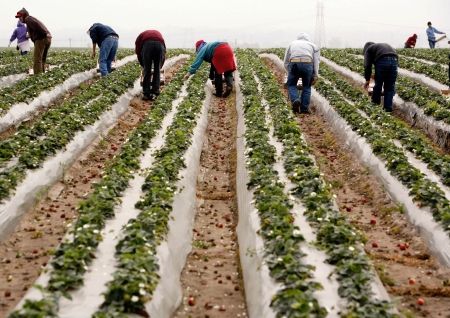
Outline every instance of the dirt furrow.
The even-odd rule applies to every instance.
[[[134,98],[130,103],[129,109],[120,117],[116,126],[104,137],[98,140],[92,145],[66,170],[63,180],[53,185],[48,191],[37,198],[35,206],[26,212],[9,237],[0,243],[0,317],[4,317],[21,299],[37,278],[64,236],[69,224],[78,217],[77,205],[93,191],[93,185],[101,178],[103,169],[110,159],[118,153],[128,134],[144,119],[152,103],[143,101],[139,98]],[[167,82],[169,82],[175,72],[181,67],[185,60],[182,60],[165,72]]]
[[[321,170],[324,174],[327,181],[332,185],[340,211],[346,215],[353,225],[361,231],[366,238],[365,249],[371,258],[379,276],[400,312],[406,315],[411,312],[418,317],[450,317],[450,299],[449,295],[450,285],[450,269],[443,267],[429,251],[424,240],[416,230],[408,221],[401,205],[393,201],[380,182],[355,156],[346,146],[344,141],[336,137],[324,118],[314,111],[311,115],[298,115],[298,122]],[[284,77],[284,72],[280,72],[270,60],[264,59],[277,77],[282,88]],[[425,304],[419,305],[418,298],[423,298]]]
[[[200,166],[200,173],[197,180],[197,212],[194,226],[192,242],[193,246],[186,263],[181,278],[183,289],[183,301],[174,317],[247,317],[241,273],[239,266],[239,250],[237,245],[236,228],[238,220],[235,187],[236,155],[236,131],[237,117],[234,105],[235,98],[233,94],[227,99],[213,98],[208,118],[207,134],[202,150]]]

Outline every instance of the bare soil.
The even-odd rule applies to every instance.
[[[139,98],[134,98],[130,103],[129,109],[119,119],[116,126],[110,130],[107,136],[94,142],[66,172],[63,179],[52,186],[47,193],[42,194],[34,207],[24,213],[23,217],[10,236],[0,243],[0,317],[5,317],[7,313],[13,309],[38,277],[66,233],[69,224],[77,218],[77,205],[93,191],[92,185],[100,179],[105,166],[111,158],[119,152],[128,135],[145,117],[153,102],[143,101]],[[165,72],[167,83],[175,73],[186,60],[182,60]]]
[[[183,301],[174,317],[247,317],[239,257],[236,233],[235,229],[238,221],[235,185],[236,155],[236,131],[237,117],[235,107],[235,95],[233,94],[227,99],[213,97],[209,114],[207,132],[201,155],[200,172],[197,182],[197,212],[194,226],[193,241],[193,248],[187,259],[181,278],[183,289]]]
[[[365,249],[386,289],[400,312],[406,316],[412,314],[417,317],[450,317],[450,269],[443,266],[430,252],[424,240],[413,226],[409,223],[401,205],[393,201],[380,182],[356,157],[348,148],[343,140],[336,138],[323,116],[313,111],[311,115],[298,115],[298,122],[321,170],[324,174],[327,181],[332,184],[334,193],[338,196],[336,200],[341,212],[345,214],[352,224],[363,233],[367,240],[365,245]],[[284,74],[269,60],[264,59],[277,77],[282,88]],[[424,305],[417,304],[420,297],[425,301]]]

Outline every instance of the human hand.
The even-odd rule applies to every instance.
[[[316,81],[317,83],[318,77],[316,76],[315,75],[312,79],[311,85],[313,85],[311,86],[315,85]]]
[[[371,81],[366,81],[364,85],[364,89],[367,90],[368,90],[370,82]]]
[[[186,80],[192,75],[190,73],[186,73],[183,79]]]

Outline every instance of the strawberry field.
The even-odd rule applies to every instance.
[[[398,50],[400,65],[392,114],[373,104],[364,89],[362,50],[358,49],[321,49],[320,77],[312,92],[312,114],[293,114],[284,86],[283,49],[236,49],[237,68],[233,93],[226,99],[214,96],[206,64],[191,79],[183,79],[195,56],[190,50],[168,49],[164,68],[166,80],[156,101],[141,100],[140,68],[133,50],[119,49],[114,72],[101,79],[87,50],[50,50],[48,72],[35,76],[26,74],[32,63],[28,56],[20,58],[8,50],[0,51],[0,269],[0,317],[432,317],[450,316],[450,100],[440,93],[448,85],[447,50]]]

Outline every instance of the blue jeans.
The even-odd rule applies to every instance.
[[[111,64],[115,57],[118,47],[118,37],[109,36],[105,38],[101,44],[99,56],[99,67],[101,75],[104,76],[111,72]]]
[[[430,48],[433,49],[435,48],[435,45],[436,41],[434,40],[428,39],[429,45]]]
[[[287,82],[289,97],[292,103],[299,99],[298,91],[297,86],[298,79],[301,78],[303,87],[300,100],[301,104],[300,109],[302,111],[308,110],[310,102],[311,90],[311,84],[313,76],[313,64],[311,63],[295,62],[297,63],[289,63],[288,68],[288,77]]]
[[[372,102],[379,104],[381,103],[381,94],[383,86],[384,88],[384,109],[387,111],[392,111],[393,99],[395,92],[395,84],[397,77],[398,70],[397,72],[398,65],[397,58],[392,56],[386,56],[380,58],[375,64],[375,86],[373,87]]]

